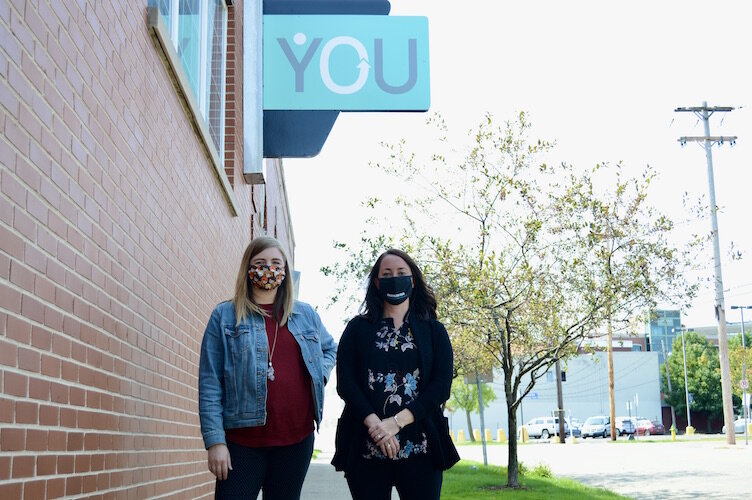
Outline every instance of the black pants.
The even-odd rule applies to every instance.
[[[385,459],[359,459],[356,465],[345,474],[351,494],[354,500],[390,500],[392,487],[395,486],[401,499],[410,500],[439,500],[442,482],[442,471],[435,468],[430,458],[425,456],[415,456],[408,459],[394,461]]]
[[[296,500],[300,498],[302,486],[312,457],[314,438],[312,434],[299,443],[286,446],[255,448],[250,448],[227,442],[233,469],[229,471],[227,480],[216,482],[215,493],[216,499],[248,499],[255,500],[263,488],[263,500]]]

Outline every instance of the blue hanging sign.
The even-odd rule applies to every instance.
[[[427,111],[430,103],[428,33],[428,21],[426,17],[410,17],[367,15],[263,15],[263,110],[419,111]]]

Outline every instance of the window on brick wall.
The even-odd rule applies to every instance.
[[[227,8],[224,0],[157,0],[157,5],[197,103],[201,117],[207,125],[214,146],[220,158],[224,157],[225,93],[225,84],[227,41]]]

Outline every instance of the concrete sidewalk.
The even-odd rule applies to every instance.
[[[334,467],[330,464],[333,454],[330,452],[321,452],[316,459],[311,462],[303,487],[301,500],[350,500],[351,498],[347,484],[343,473],[336,471]],[[394,488],[392,494],[392,499],[400,499]]]
[[[332,453],[321,452],[317,458],[312,461],[308,470],[302,491],[301,500],[350,500],[351,498],[347,484],[343,473],[336,471],[334,467],[330,464],[332,457]]]

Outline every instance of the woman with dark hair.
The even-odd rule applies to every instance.
[[[298,500],[313,451],[313,429],[322,419],[324,387],[334,363],[337,346],[311,306],[294,300],[293,282],[287,259],[279,242],[275,238],[261,237],[251,241],[242,257],[232,300],[220,303],[211,314],[202,342],[199,369],[199,414],[202,434],[208,454],[208,469],[217,479],[215,489],[216,498],[256,498],[261,489],[266,499]]]
[[[442,412],[442,406],[450,396],[453,366],[452,348],[445,328],[436,318],[436,299],[417,264],[404,252],[391,248],[378,258],[369,275],[366,296],[359,315],[350,321],[341,337],[337,359],[337,391],[346,404],[337,427],[335,454],[332,463],[338,470],[343,470],[354,500],[391,498],[392,487],[396,487],[401,499],[440,499],[442,472],[458,461],[459,457],[449,435],[448,423]]]

